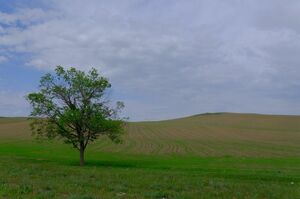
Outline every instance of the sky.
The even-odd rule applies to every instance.
[[[30,107],[24,97],[29,92],[37,91],[40,77],[47,72],[52,72],[57,65],[88,71],[92,67],[98,69],[102,75],[108,77],[112,85],[110,96],[113,101],[123,101],[126,105],[123,114],[133,120],[161,120],[208,112],[231,112],[300,115],[300,0],[294,0],[225,0],[89,0],[85,1],[75,0],[0,0],[0,116],[27,116],[30,112]]]

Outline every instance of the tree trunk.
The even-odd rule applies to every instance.
[[[85,152],[84,147],[80,147],[80,166],[84,166],[85,162],[84,157],[84,150]]]

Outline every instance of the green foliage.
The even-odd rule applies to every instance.
[[[84,151],[87,145],[102,135],[107,136],[114,142],[120,142],[120,136],[123,132],[124,120],[118,117],[118,113],[124,106],[123,102],[118,102],[115,108],[110,107],[110,102],[107,98],[106,92],[111,86],[107,78],[100,76],[95,68],[86,73],[72,68],[65,70],[62,66],[57,66],[54,74],[49,73],[43,76],[40,81],[40,92],[30,93],[27,98],[33,108],[31,115],[32,122],[31,127],[34,135],[38,138],[45,138],[52,139],[58,137],[62,138],[65,142],[73,145],[73,147]]]

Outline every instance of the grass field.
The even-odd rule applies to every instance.
[[[237,114],[221,113],[200,115],[174,120],[154,122],[143,122],[129,123],[127,127],[127,133],[124,137],[124,143],[120,145],[113,144],[106,139],[100,140],[88,147],[86,156],[87,166],[83,168],[78,166],[78,153],[69,146],[58,142],[41,142],[31,139],[27,118],[0,118],[0,198],[147,198],[281,198],[291,198],[300,199],[300,116],[278,116],[247,114]]]

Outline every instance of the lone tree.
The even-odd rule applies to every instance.
[[[49,73],[43,76],[40,81],[40,91],[35,93],[31,93],[26,97],[32,106],[31,118],[32,120],[31,127],[33,134],[38,138],[45,138],[52,139],[58,137],[63,139],[65,143],[72,144],[74,148],[78,149],[80,153],[80,165],[84,166],[84,153],[88,144],[96,139],[100,136],[108,136],[113,142],[120,142],[120,136],[124,131],[124,121],[118,117],[118,113],[124,106],[122,102],[118,102],[115,108],[110,107],[110,101],[106,99],[107,95],[106,90],[111,87],[108,79],[99,75],[96,69],[92,69],[87,73],[71,68],[67,70],[60,66],[57,66],[54,74]]]

